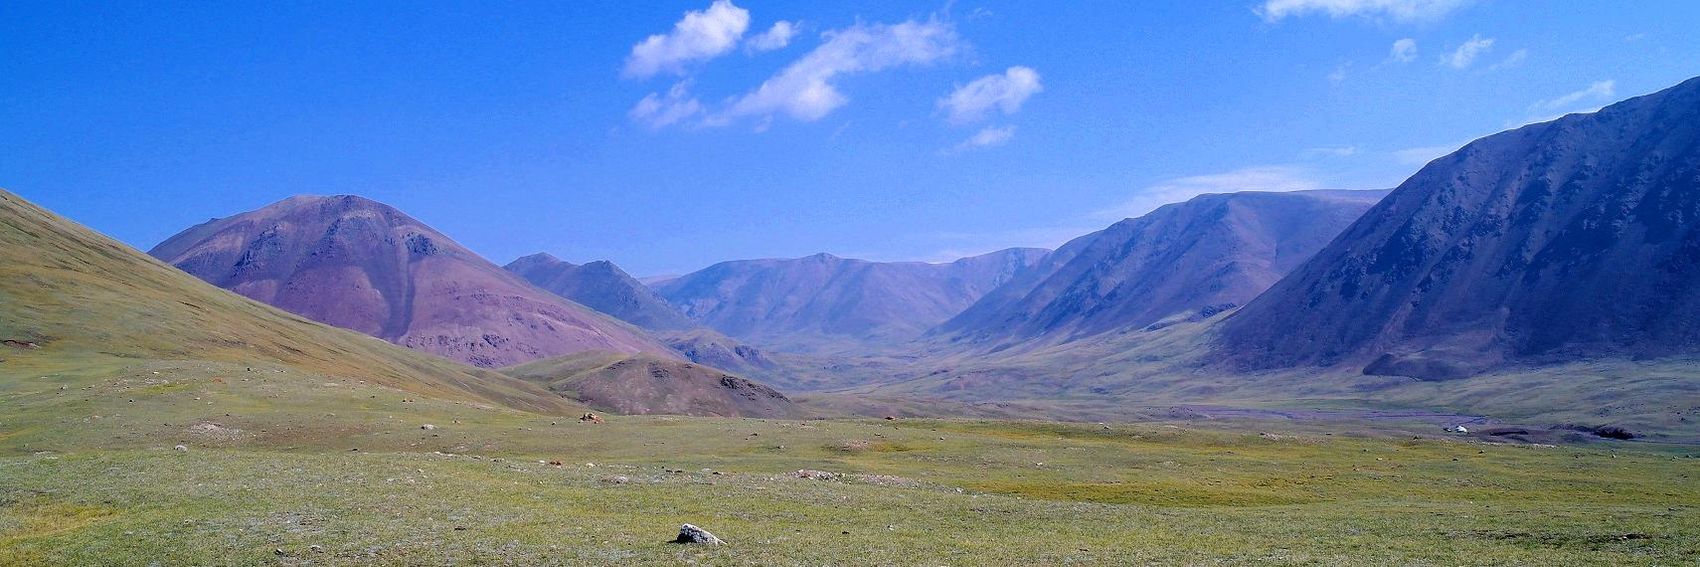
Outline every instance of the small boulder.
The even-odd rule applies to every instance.
[[[723,545],[725,542],[706,530],[688,523],[681,526],[677,538],[672,543],[688,544]]]
[[[181,452],[186,452],[188,449],[186,445],[179,444],[174,447],[175,450]]]

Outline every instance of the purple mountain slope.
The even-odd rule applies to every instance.
[[[156,246],[150,254],[208,282],[308,318],[477,366],[496,367],[547,357],[590,350],[671,355],[671,350],[633,328],[532,286],[416,220],[384,204],[353,196],[317,197],[303,196],[287,199],[261,209],[197,225]]]
[[[1428,164],[1308,262],[1222,324],[1220,353],[1242,369],[1351,365],[1373,373],[1436,379],[1463,377],[1508,362],[1559,361],[1593,357],[1651,357],[1700,351],[1700,142],[1700,79],[1692,79],[1665,91],[1624,101],[1590,114],[1576,114],[1483,138]]]

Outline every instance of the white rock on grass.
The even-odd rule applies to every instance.
[[[689,523],[681,525],[678,536],[673,542],[676,543],[689,544],[722,545],[726,543],[711,533]]]

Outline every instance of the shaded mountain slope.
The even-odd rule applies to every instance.
[[[796,417],[802,413],[784,394],[765,385],[706,366],[643,354],[634,355],[591,352],[536,361],[503,370],[509,375],[543,385],[552,391],[602,410],[625,414],[670,414],[733,417]]]
[[[1242,369],[1346,364],[1368,366],[1367,372],[1440,379],[1466,376],[1508,361],[1553,362],[1600,356],[1654,357],[1700,350],[1700,124],[1700,78],[1661,92],[1617,103],[1593,114],[1578,114],[1486,137],[1427,165],[1308,262],[1223,324],[1220,351]]]
[[[550,356],[590,350],[668,353],[667,349],[636,329],[536,288],[469,251],[451,239],[387,205],[354,196],[293,197],[258,210],[208,222],[186,230],[155,247],[150,254],[208,282],[305,317],[481,367],[497,367]]]
[[[1064,339],[1141,328],[1172,316],[1206,317],[1250,301],[1325,245],[1387,192],[1383,191],[1306,191],[1285,193],[1251,192],[1203,195],[1182,203],[1169,204],[1141,217],[1121,221],[1104,230],[1070,241],[1031,269],[1019,274],[934,331],[960,341],[1005,344],[1036,339]]]
[[[697,325],[653,290],[608,261],[597,261],[579,265],[566,262],[546,253],[540,253],[520,258],[504,267],[540,288],[645,329],[655,331],[668,330],[672,331],[689,329]]]
[[[13,371],[44,366],[129,364],[146,360],[203,361],[241,364],[272,363],[445,399],[496,403],[530,411],[565,414],[576,407],[530,384],[401,348],[355,333],[315,323],[209,285],[130,248],[0,190],[0,337],[8,346],[0,348],[0,367]]]
[[[859,342],[894,342],[913,338],[967,307],[975,300],[1042,258],[1047,251],[1035,249],[1011,249],[941,264],[914,262],[883,263],[840,258],[825,253],[798,259],[728,261],[664,283],[656,290],[695,320],[735,337],[757,341],[791,343],[820,339]]]

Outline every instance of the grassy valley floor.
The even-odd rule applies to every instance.
[[[986,420],[780,420],[613,416],[604,425],[425,397],[380,385],[280,368],[126,359],[8,372],[0,385],[0,565],[191,565],[888,564],[892,565],[1349,564],[1673,564],[1700,561],[1700,447],[1609,442],[1573,446],[1505,445],[1440,436],[1219,424],[1072,424]],[[686,521],[706,528],[731,543],[715,548],[666,543]]]

